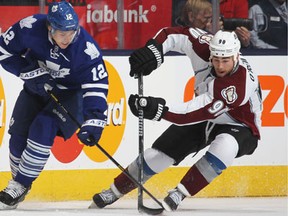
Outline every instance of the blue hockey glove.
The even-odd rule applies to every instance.
[[[81,127],[80,130],[77,135],[80,141],[84,144],[88,146],[94,146],[100,140],[102,133],[103,130],[106,124],[106,120],[96,119],[89,119],[84,122]]]
[[[20,77],[24,82],[24,87],[28,92],[41,96],[47,96],[47,91],[46,93],[47,86],[51,92],[52,90],[52,89],[56,88],[56,83],[55,81],[45,69],[39,67],[35,69],[29,70],[29,67],[28,67],[23,70],[25,72],[20,73]],[[43,87],[46,86],[46,89]]]
[[[131,54],[129,58],[130,68],[130,76],[133,77],[138,77],[138,74],[148,75],[162,64],[164,60],[162,44],[160,44],[154,39],[150,39],[146,44],[145,46],[136,50]]]
[[[128,103],[131,111],[134,115],[138,117],[139,113],[138,108],[142,106],[143,112],[143,118],[148,119],[156,121],[160,121],[164,114],[168,111],[168,107],[164,105],[166,104],[166,102],[163,98],[159,98],[148,96],[150,97],[139,97],[139,95],[135,94],[136,95],[131,94],[128,100]]]

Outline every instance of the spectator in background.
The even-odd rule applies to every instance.
[[[182,8],[181,15],[176,18],[174,22],[175,25],[187,26],[201,29],[212,33],[212,9],[211,0],[187,0],[186,3],[181,2]],[[220,0],[220,11],[222,16],[226,18],[248,18],[248,4],[247,0],[240,0],[236,1],[232,0]],[[250,46],[250,33],[248,29],[242,26],[235,29],[235,33],[236,33],[241,43],[242,48]],[[219,29],[223,29],[223,22],[219,20]]]
[[[248,0],[220,0],[220,11],[221,15],[225,18],[242,18],[247,19],[248,17],[248,10],[249,12],[248,4]],[[242,47],[248,47],[250,44],[250,40],[251,34],[249,30],[243,26],[235,28],[235,31],[241,43]]]
[[[187,0],[185,4],[183,5],[181,15],[176,19],[176,23],[177,25],[186,26],[190,27],[197,28],[210,32],[212,32],[212,22],[211,24],[212,18],[212,6],[209,0]],[[222,21],[219,22],[219,26],[220,30],[223,26],[222,25]]]
[[[207,0],[187,0],[187,1],[184,6],[180,17],[180,22],[183,26],[187,26],[201,29],[210,31],[212,29],[206,29],[209,28],[209,23],[211,23],[212,19],[212,8],[211,3]]]
[[[276,49],[280,48],[287,49],[287,21],[288,17],[287,4],[287,0],[264,0],[259,2],[259,3],[252,6],[249,10],[249,18],[252,18],[254,21],[254,29],[256,30],[251,31],[251,42],[255,48],[266,49]]]

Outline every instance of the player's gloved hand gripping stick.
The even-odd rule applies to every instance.
[[[77,135],[81,142],[88,146],[93,146],[100,140],[101,136],[103,130],[106,125],[106,116],[105,116],[101,113],[95,113],[95,116],[91,117],[82,124],[80,130]]]
[[[132,113],[136,116],[138,117],[140,116],[140,111],[139,113],[140,108],[143,112],[141,114],[142,115],[144,119],[154,120],[155,121],[160,121],[164,115],[169,109],[166,105],[166,103],[165,99],[157,97],[148,96],[148,97],[135,94],[136,95],[131,94],[128,100],[128,104]]]
[[[112,161],[124,174],[148,195],[160,206],[162,207],[158,209],[153,209],[146,207],[142,204],[141,206],[138,206],[139,211],[144,212],[151,215],[156,215],[162,213],[164,209],[161,202],[156,199],[147,189],[125,170],[123,166],[122,166],[105,150],[102,146],[97,143],[99,142],[94,142],[94,145]],[[80,129],[81,127],[81,125],[75,117],[63,106],[56,96],[52,93],[51,88],[49,85],[44,85],[44,87],[47,92],[51,97],[66,114],[76,123]],[[89,140],[92,142],[93,142],[93,140]]]
[[[35,95],[41,96],[43,97],[47,96],[47,92],[45,89],[44,85],[46,85],[46,88],[53,89],[54,87],[54,91],[56,88],[57,90],[56,83],[47,70],[38,66],[37,60],[33,62],[31,62],[31,64],[23,68],[19,76],[24,82],[24,88],[29,92]]]
[[[132,77],[137,78],[141,73],[141,75],[145,76],[149,75],[152,71],[158,68],[164,62],[163,49],[162,44],[160,44],[154,39],[150,39],[146,44],[145,46],[136,50],[130,55],[129,59],[130,67],[130,71],[129,75]]]

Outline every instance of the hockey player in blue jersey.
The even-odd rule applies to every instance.
[[[20,202],[24,200],[25,196],[31,188],[33,182],[37,179],[44,167],[49,157],[50,151],[56,136],[61,136],[66,139],[72,136],[78,127],[51,98],[44,87],[48,87],[59,100],[78,121],[83,123],[77,135],[80,141],[86,145],[91,146],[100,139],[103,130],[106,124],[108,83],[108,76],[101,52],[97,44],[93,39],[79,24],[78,18],[72,6],[66,1],[54,2],[49,5],[48,14],[37,14],[23,19],[12,26],[0,37],[0,63],[4,69],[20,78],[24,81],[23,89],[20,93],[15,105],[11,118],[9,131],[10,137],[9,144],[12,178],[5,189],[0,192],[0,209],[15,209]]]

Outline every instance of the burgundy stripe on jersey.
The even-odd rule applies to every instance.
[[[193,124],[211,119],[212,119],[216,118],[215,114],[212,113],[208,111],[213,105],[216,100],[214,99],[212,102],[201,108],[190,112],[184,113],[174,113],[169,111],[169,110],[164,114],[163,119],[172,122],[176,124],[182,125],[189,124]]]

